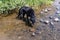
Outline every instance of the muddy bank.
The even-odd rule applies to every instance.
[[[31,28],[25,24],[26,23],[21,20],[16,19],[17,15],[17,13],[14,13],[10,15],[5,17],[0,17],[0,33],[1,33],[5,34],[8,39],[5,40],[45,40],[41,38],[43,37],[41,36],[45,35],[43,31],[42,34],[38,35],[35,36],[37,37],[31,37],[31,32],[27,31]],[[40,26],[39,20],[38,22],[39,19],[44,17],[48,15],[52,15],[54,13],[55,9],[54,7],[50,6],[46,6],[46,7],[44,6],[40,7],[42,8],[38,7],[37,9],[33,9],[35,10],[36,19],[37,17],[36,23],[33,28],[35,29],[39,24]],[[49,13],[44,13],[42,17],[40,13],[41,9],[43,9],[47,7],[48,7],[54,9],[48,12]],[[3,37],[2,36],[3,39],[2,40],[5,38]]]

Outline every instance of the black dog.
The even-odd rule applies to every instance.
[[[24,6],[19,9],[18,18],[20,19],[24,19],[22,20],[27,19],[26,22],[29,23],[33,24],[34,26],[35,21],[35,17],[34,10],[32,8],[25,6]],[[26,19],[25,17],[26,14]]]

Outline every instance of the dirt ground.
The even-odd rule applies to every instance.
[[[39,40],[40,38],[36,38],[36,39],[33,38],[33,37],[31,38],[31,36],[28,34],[28,32],[25,33],[26,30],[29,30],[30,27],[25,24],[25,22],[22,21],[22,20],[19,20],[15,18],[17,17],[17,13],[14,13],[8,16],[10,16],[2,17],[0,16],[0,40]],[[35,9],[35,14],[36,14],[36,17],[37,19],[40,19],[41,16],[40,16],[40,13],[39,12],[42,11],[39,9],[39,10]],[[55,9],[53,9],[48,14],[44,14],[44,16],[48,15],[48,14],[52,14],[54,10],[55,11]],[[34,28],[37,27],[39,25],[39,21],[36,22],[36,24],[34,25]],[[52,6],[51,8],[53,8]],[[39,36],[36,36],[39,37]],[[25,37],[25,36],[27,36]],[[44,7],[43,7],[44,8]],[[24,32],[23,31],[24,31]],[[31,38],[31,39],[30,38]]]

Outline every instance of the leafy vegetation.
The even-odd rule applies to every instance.
[[[52,3],[52,1],[50,0],[0,0],[0,13],[4,13],[4,11],[12,10],[12,9],[23,6],[24,5],[35,6],[35,5],[38,6],[36,5],[48,4]]]

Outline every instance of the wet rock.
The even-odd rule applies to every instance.
[[[54,18],[55,23],[56,22],[59,22],[60,21],[59,18]]]

